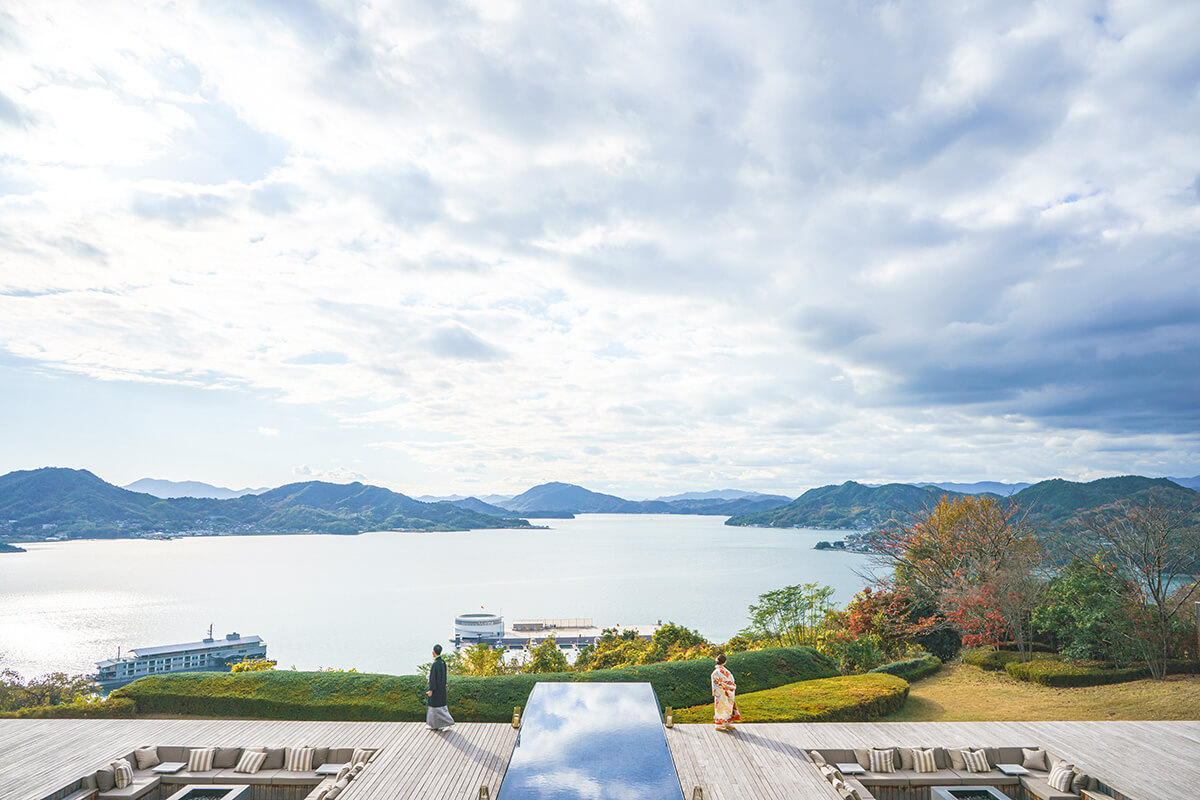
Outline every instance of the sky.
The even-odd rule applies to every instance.
[[[1200,474],[1200,3],[1192,2],[526,2],[347,3],[306,0],[113,3],[7,0],[0,11],[0,472],[51,465],[85,468],[118,485],[149,476],[243,488],[312,479],[366,481],[409,493],[513,493],[555,479],[634,497],[729,486],[787,493],[842,480],[1085,480],[1116,474]]]

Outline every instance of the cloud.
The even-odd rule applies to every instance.
[[[1136,471],[1194,475],[1200,442],[1200,290],[1194,86],[1200,60],[1187,34],[1200,22],[1200,7],[1182,2],[1110,9],[1099,22],[1088,7],[1013,4],[946,11],[901,5],[672,6],[598,3],[562,9],[490,3],[443,9],[284,2],[113,10],[57,0],[11,12],[0,54],[0,201],[4,207],[0,342],[5,352],[46,368],[99,379],[199,386],[323,413],[329,427],[397,447],[327,450],[305,458],[379,480],[426,482],[428,489],[521,489],[564,471],[611,488],[626,475],[639,495],[748,481],[777,492],[842,478],[1032,478]]]
[[[279,429],[268,427],[260,426],[256,429],[260,435],[269,437],[278,436],[280,432]]]

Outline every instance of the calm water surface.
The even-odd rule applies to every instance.
[[[455,614],[486,608],[512,619],[590,617],[599,625],[676,622],[698,630],[712,641],[723,641],[745,626],[747,606],[762,592],[789,584],[817,582],[834,586],[841,604],[862,587],[869,560],[860,555],[812,550],[817,540],[837,538],[835,532],[726,527],[723,517],[664,515],[596,515],[547,522],[552,530],[495,530],[429,534],[384,532],[352,536],[209,537],[160,541],[122,540],[27,544],[28,554],[0,555],[0,664],[28,676],[52,671],[91,672],[96,660],[114,655],[117,649],[199,640],[211,622],[217,636],[233,631],[262,636],[281,668],[356,667],[361,671],[409,673],[426,660],[432,643],[450,641]]]

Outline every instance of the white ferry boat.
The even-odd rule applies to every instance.
[[[128,651],[128,655],[122,656],[118,650],[118,657],[97,662],[96,682],[105,690],[118,688],[146,675],[199,671],[228,671],[234,663],[245,660],[266,658],[266,646],[260,636],[242,636],[236,632],[228,634],[222,639],[213,639],[210,626],[208,637],[196,642],[136,648]]]

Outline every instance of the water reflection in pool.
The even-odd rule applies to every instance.
[[[520,734],[496,800],[682,800],[683,794],[666,740],[655,692],[649,683],[538,683],[532,691],[523,717]]]

